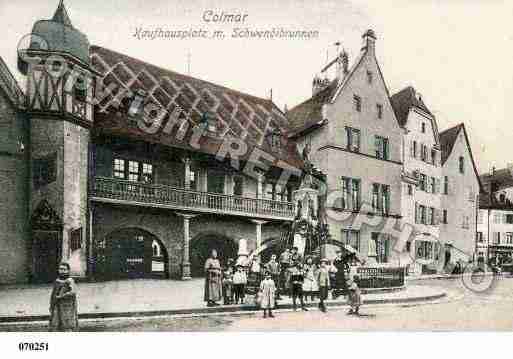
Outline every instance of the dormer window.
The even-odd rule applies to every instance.
[[[142,112],[143,107],[145,99],[146,99],[146,92],[143,90],[138,90],[135,94],[135,95],[131,103],[128,111],[128,115],[131,117],[135,117],[139,116]]]
[[[277,129],[271,130],[270,137],[270,142],[271,148],[275,149],[273,150],[278,150],[281,148],[282,142],[282,134],[280,130],[276,128]]]
[[[209,111],[203,114],[202,118],[202,122],[208,132],[212,133],[216,133],[217,131],[217,124],[218,120],[216,116],[213,112]]]

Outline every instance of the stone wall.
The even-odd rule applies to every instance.
[[[154,209],[132,206],[118,206],[95,203],[93,209],[93,230],[94,242],[104,239],[117,230],[124,228],[139,228],[156,236],[164,245],[168,254],[170,276],[175,279],[181,277],[181,265],[183,258],[183,244],[184,240],[183,219],[174,210]],[[256,224],[252,222],[250,218],[227,216],[221,216],[213,214],[200,214],[190,220],[190,244],[206,235],[215,235],[233,241],[236,245],[241,238],[248,239],[248,250],[254,250],[256,246]],[[263,242],[267,239],[281,237],[281,222],[271,222],[262,225],[262,236]]]
[[[13,106],[6,98],[2,88],[0,89],[0,210],[0,284],[26,282],[27,280],[29,226],[28,215],[28,194],[27,181],[28,171],[26,122],[24,118],[18,114]],[[20,143],[24,144],[25,150],[21,150]]]

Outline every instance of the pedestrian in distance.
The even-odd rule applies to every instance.
[[[327,310],[326,306],[325,301],[328,297],[328,293],[330,288],[330,276],[329,269],[327,265],[329,261],[325,258],[321,259],[321,264],[317,276],[317,280],[319,288],[319,308],[322,312],[326,312]]]
[[[361,294],[361,293],[360,289],[358,285],[359,281],[359,278],[356,274],[350,282],[349,281],[348,290],[349,294],[348,295],[348,300],[350,307],[350,309],[347,314],[353,314],[358,315],[359,313],[359,309],[362,303]]]
[[[219,259],[217,257],[217,252],[214,248],[211,253],[211,256],[207,260],[204,267],[205,271],[205,282],[204,297],[204,301],[207,302],[207,306],[216,306],[220,304],[216,303],[221,300],[222,296],[222,270]]]
[[[243,266],[239,265],[238,265],[236,269],[236,271],[233,276],[233,287],[235,298],[235,304],[243,304],[245,295],[244,293],[245,291],[245,286],[247,282],[247,276]]]
[[[60,263],[58,270],[58,277],[54,283],[50,298],[50,305],[49,309],[50,315],[49,327],[50,331],[65,332],[78,331],[79,326],[78,323],[77,296],[76,286],[74,280],[70,276],[70,265],[67,263]]]
[[[276,297],[275,299],[276,289],[275,283],[270,273],[266,272],[263,280],[260,284],[260,306],[263,310],[263,317],[267,319],[267,312],[269,317],[273,318],[274,316],[271,309],[274,309]]]
[[[290,269],[289,268],[290,275],[291,291],[294,311],[298,310],[297,309],[297,299],[299,298],[302,310],[307,312],[307,308],[305,306],[303,298],[302,288],[304,280],[304,275],[301,266],[301,264],[297,262],[293,262]]]

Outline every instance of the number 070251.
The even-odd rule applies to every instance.
[[[21,351],[48,351],[49,347],[48,342],[30,342],[32,343],[26,342],[20,342],[18,346],[20,352]]]

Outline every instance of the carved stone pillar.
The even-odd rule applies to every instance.
[[[198,215],[191,214],[187,214],[177,213],[177,215],[183,218],[183,229],[184,239],[183,246],[182,269],[182,280],[187,280],[191,279],[190,248],[190,220]]]

